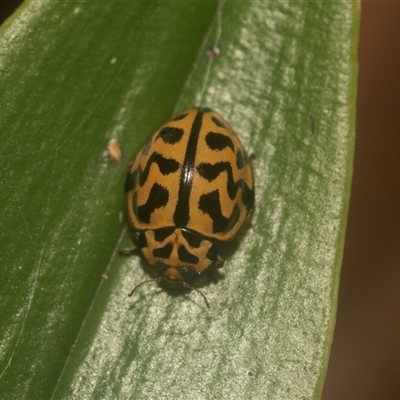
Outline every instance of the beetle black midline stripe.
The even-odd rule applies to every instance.
[[[165,123],[142,148],[130,166],[125,187],[125,198],[128,220],[134,231],[132,238],[138,250],[153,268],[157,277],[138,284],[127,294],[131,296],[140,285],[150,282],[165,282],[172,287],[180,286],[194,290],[201,295],[209,308],[209,303],[202,292],[194,286],[196,278],[208,270],[220,268],[225,264],[222,255],[222,246],[238,239],[245,226],[249,223],[254,204],[254,184],[252,171],[246,151],[230,125],[220,114],[208,108],[192,108],[180,113]]]
[[[198,109],[192,125],[183,164],[181,173],[179,190],[178,201],[174,214],[174,226],[183,228],[186,227],[189,221],[189,200],[193,179],[193,175],[195,168],[194,164],[198,140],[201,129],[204,112],[203,109]]]

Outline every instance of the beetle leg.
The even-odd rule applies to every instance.
[[[138,255],[140,255],[140,250],[137,246],[136,248],[129,248],[121,249],[119,250],[119,254],[127,256]]]
[[[224,259],[222,259],[218,254],[217,257],[213,264],[214,268],[220,269],[221,268],[224,266],[224,261],[225,263]]]

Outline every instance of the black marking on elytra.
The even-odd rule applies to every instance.
[[[255,198],[254,190],[247,187],[247,185],[243,185],[242,188],[242,199],[243,203],[250,212],[253,209]]]
[[[173,233],[175,229],[175,227],[164,227],[166,228],[162,228],[154,230],[154,237],[157,242],[161,242],[163,241]]]
[[[243,151],[239,150],[236,154],[236,165],[238,169],[242,169],[248,162],[248,161],[247,157]]]
[[[163,247],[154,249],[152,253],[155,258],[162,258],[167,259],[171,256],[173,248],[173,246],[170,242]]]
[[[194,167],[194,163],[197,146],[202,124],[203,114],[203,110],[198,110],[193,122],[190,133],[183,164],[182,166],[178,197],[178,202],[174,214],[174,223],[176,227],[185,228],[189,221],[189,199],[193,181]]]
[[[135,187],[136,181],[137,172],[136,170],[132,172],[130,172],[128,173],[127,178],[125,182],[125,189],[124,187],[125,193],[129,192]]]
[[[215,125],[217,125],[217,126],[225,129],[229,131],[230,133],[231,129],[229,129],[223,121],[215,116],[214,116],[211,118]]]
[[[185,263],[189,263],[195,265],[199,262],[199,258],[196,256],[190,253],[184,246],[180,246],[178,249],[178,256],[181,262]]]
[[[205,139],[207,144],[211,150],[218,151],[222,150],[227,147],[231,148],[233,152],[234,150],[234,145],[230,137],[227,136],[223,134],[214,132],[208,132]]]
[[[160,154],[156,153],[153,153],[151,157],[152,159],[154,155],[154,160],[153,162],[157,163],[158,167],[159,167],[160,171],[163,175],[167,175],[171,173],[176,172],[179,168],[179,162],[174,159],[170,158],[169,159],[165,158]]]
[[[181,128],[166,126],[159,131],[159,132],[156,139],[160,138],[166,143],[170,144],[174,144],[180,141],[185,131]]]
[[[219,162],[214,164],[206,163],[202,163],[198,165],[197,170],[201,176],[211,182],[217,178],[221,173],[226,172],[227,176],[227,191],[230,198],[232,201],[236,196],[237,192],[239,188],[244,188],[247,184],[240,178],[236,183],[234,181],[231,164],[228,162]]]
[[[144,223],[149,223],[152,212],[159,208],[164,207],[168,203],[169,195],[168,190],[156,182],[152,187],[148,198],[146,203],[140,206],[137,205],[137,199],[135,196],[133,201],[134,209],[135,213],[140,221]]]
[[[240,215],[240,211],[238,206],[236,203],[230,217],[226,217],[222,215],[220,200],[219,191],[215,189],[215,191],[202,195],[199,200],[199,209],[208,214],[211,218],[213,222],[213,232],[216,233],[229,231],[236,223],[238,220]]]
[[[197,234],[190,230],[182,229],[181,232],[183,236],[191,248],[199,248],[202,240],[204,240]]]
[[[163,175],[167,175],[171,173],[176,172],[179,168],[179,162],[174,159],[170,158],[165,158],[162,154],[156,153],[152,153],[143,171],[139,167],[139,185],[142,186],[147,181],[150,170],[153,163],[156,163],[160,171]]]
[[[188,113],[185,113],[181,114],[171,119],[171,121],[178,121],[183,119],[186,118],[187,114],[188,116]]]

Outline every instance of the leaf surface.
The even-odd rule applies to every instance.
[[[322,388],[334,326],[339,275],[346,222],[353,157],[359,4],[355,2],[272,2],[47,2],[29,1],[2,28],[0,40],[1,130],[1,263],[0,392],[11,398],[172,399],[319,398]],[[171,290],[151,285],[142,286],[131,299],[126,293],[150,275],[143,260],[118,256],[118,249],[132,245],[123,218],[123,190],[128,164],[148,136],[176,112],[194,105],[211,106],[229,120],[252,155],[256,184],[256,208],[251,227],[227,262],[218,279],[204,283],[202,289],[212,306],[209,311],[198,294]],[[115,138],[121,143],[124,155],[121,168],[112,165],[103,154],[109,140]],[[214,61],[205,56],[206,47],[215,44],[222,52]]]

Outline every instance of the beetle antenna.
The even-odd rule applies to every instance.
[[[159,283],[162,279],[161,280],[159,276],[158,278],[146,280],[142,282],[137,285],[128,293],[128,297],[131,297],[136,290],[138,288],[143,285],[147,283],[154,282],[155,282]]]
[[[210,308],[210,307],[209,303],[205,296],[200,290],[196,288],[191,286],[185,282],[183,282],[185,281],[181,282],[181,285],[187,288],[195,291],[199,293],[203,298],[205,302],[207,307]]]
[[[142,282],[137,285],[128,293],[128,297],[131,297],[136,290],[138,288],[143,285],[152,282],[160,283],[163,279],[163,277],[158,277],[158,278],[146,280]],[[210,305],[204,294],[198,289],[190,285],[185,282],[181,282],[181,285],[191,290],[193,290],[199,293],[203,298],[205,302],[207,307],[210,308]]]

